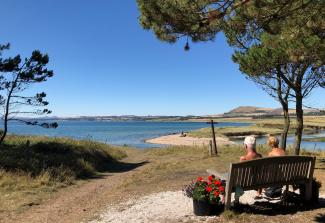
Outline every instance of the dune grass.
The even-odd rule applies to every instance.
[[[126,153],[120,149],[105,144],[88,141],[79,141],[66,138],[55,138],[24,136],[8,136],[5,144],[0,147],[0,211],[20,209],[27,206],[38,204],[42,198],[61,187],[73,184],[77,180],[92,177],[101,172],[106,172],[113,171],[115,166],[121,158],[126,157]]]
[[[44,199],[48,198],[61,187],[80,182],[78,179],[87,179],[101,172],[112,172],[117,171],[116,166],[122,165],[118,161],[130,154],[128,158],[137,161],[147,161],[146,167],[132,173],[132,177],[126,178],[118,188],[124,189],[111,192],[127,194],[130,196],[170,190],[179,190],[186,184],[190,182],[200,175],[206,176],[206,169],[213,167],[222,172],[227,172],[230,162],[237,162],[240,156],[244,154],[244,150],[241,145],[227,145],[218,147],[219,153],[217,157],[209,157],[207,147],[189,146],[172,146],[164,148],[141,150],[136,150],[124,147],[120,148],[90,141],[80,141],[63,138],[54,139],[43,137],[32,137],[10,136],[6,144],[0,148],[0,212],[22,211],[31,206],[41,204]],[[301,155],[317,155],[317,168],[314,175],[325,185],[325,152],[314,151],[310,152],[302,150]],[[269,150],[265,145],[259,145],[257,150],[265,156]],[[289,147],[288,154],[293,154],[293,150]]]

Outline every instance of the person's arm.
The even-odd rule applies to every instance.
[[[240,162],[245,161],[246,161],[246,156],[241,156],[240,158]]]

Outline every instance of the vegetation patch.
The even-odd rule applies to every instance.
[[[224,127],[216,128],[216,134],[217,136],[236,137],[242,137],[250,135],[263,136],[269,134],[279,134],[283,131],[281,129],[272,127],[265,127],[257,125],[250,125],[252,126],[236,127]],[[211,137],[211,128],[201,128],[203,129],[196,130],[189,133],[188,135],[194,137],[199,137],[203,138],[207,137]]]
[[[89,141],[80,141],[64,138],[31,137],[25,136],[8,136],[6,143],[0,147],[0,211],[17,209],[38,204],[43,196],[64,186],[70,185],[78,179],[83,179],[91,177],[101,172],[114,172],[119,164],[119,160],[126,157],[126,153],[119,148],[100,143]]]
[[[256,119],[246,120],[248,119],[235,118],[227,119],[223,118],[215,119],[216,122],[250,122],[253,124],[249,126],[232,126],[216,128],[216,135],[236,138],[239,137],[244,137],[249,135],[264,136],[269,134],[274,135],[279,135],[282,133],[283,125],[283,119],[279,118]],[[325,129],[325,117],[321,116],[306,116],[304,123],[304,133],[307,134],[317,133],[318,132]],[[208,128],[204,128],[190,132],[189,131],[189,136],[202,138],[211,137],[211,128],[207,127]],[[289,131],[289,134],[294,134],[296,127],[296,123],[295,119],[292,119]]]
[[[312,138],[304,138],[304,141],[313,142],[325,142],[325,137],[316,137]]]

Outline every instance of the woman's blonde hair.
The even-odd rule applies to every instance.
[[[274,147],[278,147],[279,143],[279,141],[277,137],[271,136],[268,138],[267,144],[271,147],[273,148]]]

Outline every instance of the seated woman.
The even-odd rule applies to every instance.
[[[279,148],[279,141],[277,137],[270,136],[267,141],[268,146],[271,148],[271,153],[270,151],[268,155],[269,157],[276,156],[284,156],[286,155],[284,150],[281,148]],[[271,197],[272,198],[281,196],[282,192],[282,186],[278,186],[276,187],[272,187],[266,188],[264,193],[267,197]]]
[[[270,145],[271,151],[272,152],[269,152],[268,156],[282,156],[286,155],[284,150],[282,149],[284,148],[279,148],[279,141],[277,137],[270,136],[270,138],[269,136],[267,143],[269,147]]]

